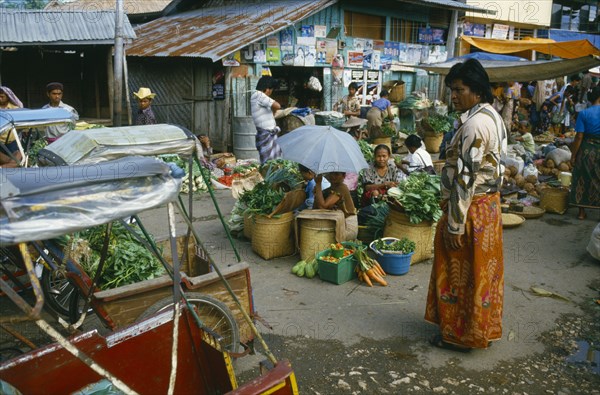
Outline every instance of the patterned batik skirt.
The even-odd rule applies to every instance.
[[[490,341],[499,340],[502,334],[503,289],[504,285],[502,227],[499,192],[494,194],[475,195],[468,211],[462,249],[452,250],[446,248],[443,237],[443,231],[447,226],[448,218],[446,213],[440,220],[437,227],[434,244],[435,251],[427,301],[425,317],[426,321],[439,325],[441,334],[445,342],[469,348],[487,348]]]
[[[573,170],[570,197],[570,204],[584,208],[600,208],[600,138],[584,138],[579,149]]]
[[[265,163],[267,160],[280,158],[282,156],[282,152],[280,147],[277,142],[277,135],[280,130],[277,126],[274,130],[267,130],[262,128],[256,127],[257,131],[255,143],[256,143],[256,147],[259,153],[260,159],[261,164]]]

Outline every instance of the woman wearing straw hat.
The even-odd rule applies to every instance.
[[[150,89],[146,87],[140,87],[138,91],[132,94],[137,98],[138,102],[138,110],[136,120],[136,125],[147,125],[156,124],[156,118],[151,108],[152,101],[156,95],[155,93],[152,93]]]

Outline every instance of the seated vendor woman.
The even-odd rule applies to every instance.
[[[390,161],[391,157],[391,151],[389,147],[383,143],[375,147],[374,154],[374,162],[362,175],[362,183],[364,187],[364,191],[362,199],[362,205],[368,205],[373,198],[378,199],[385,195],[388,189],[398,185],[398,170],[393,161]]]
[[[345,172],[332,172],[325,175],[331,184],[330,188],[322,191],[323,175],[318,175],[315,179],[316,182],[314,192],[314,204],[313,208],[317,209],[340,210],[344,213],[345,219],[345,227],[346,231],[343,240],[355,240],[358,234],[358,221],[356,213],[356,209],[352,200],[349,189],[344,183]]]
[[[208,167],[212,169],[213,167],[222,168],[225,166],[227,162],[226,158],[232,158],[234,154],[226,153],[214,154],[209,137],[204,134],[200,134],[202,135],[197,136],[201,144],[202,148],[203,155],[206,162],[210,164]]]

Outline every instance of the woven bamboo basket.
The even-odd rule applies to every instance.
[[[445,160],[436,160],[434,161],[433,162],[433,166],[436,172],[436,174],[441,175],[442,170],[445,164]]]
[[[405,99],[405,82],[398,80],[391,80],[393,81],[388,81],[383,84],[383,87],[388,90],[389,94],[388,99],[392,102],[399,102]]]
[[[526,219],[533,219],[540,218],[545,212],[546,211],[542,208],[533,206],[524,206],[522,212],[512,211],[509,208],[508,213],[516,214]]]
[[[378,137],[373,139],[373,145],[377,146],[378,145],[382,144],[387,145],[390,149],[391,152],[392,148],[392,138],[390,137]]]
[[[300,218],[298,225],[298,240],[300,255],[302,260],[308,260],[314,258],[317,252],[327,249],[331,243],[335,243],[335,239],[336,231],[335,226],[335,221],[322,219],[318,219]]]
[[[252,214],[248,213],[244,213],[243,219],[243,223],[244,227],[243,228],[243,235],[249,240],[253,239],[252,238],[252,232],[254,224],[254,220]]]
[[[438,133],[426,131],[424,134],[424,139],[423,139],[427,152],[432,153],[438,153],[441,143],[443,139],[443,133]]]
[[[293,225],[294,217],[292,212],[287,212],[276,218],[268,218],[263,215],[254,215],[254,224],[252,228],[252,250],[262,258],[266,260],[291,255],[295,252],[295,244],[293,240]]]
[[[524,222],[525,222],[525,218],[519,215],[515,214],[507,213],[503,213],[502,216],[502,222],[503,228],[511,228],[516,227],[520,225]]]
[[[429,259],[433,257],[433,242],[435,230],[435,224],[431,221],[424,221],[418,224],[411,223],[408,216],[404,213],[392,208],[389,213],[386,222],[384,230],[384,237],[394,237],[400,239],[404,237],[408,238],[416,243],[416,249],[411,261],[411,264],[417,263]]]
[[[540,207],[551,213],[563,214],[567,211],[568,205],[568,198],[569,190],[562,188],[546,188],[541,191],[540,203]]]

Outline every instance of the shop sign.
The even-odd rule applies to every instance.
[[[418,33],[418,42],[428,44],[443,44],[445,41],[445,33],[446,33],[445,29],[429,28],[419,28]]]
[[[485,35],[485,25],[483,24],[479,24],[465,21],[463,24],[463,34],[467,36],[482,37],[486,36]]]

